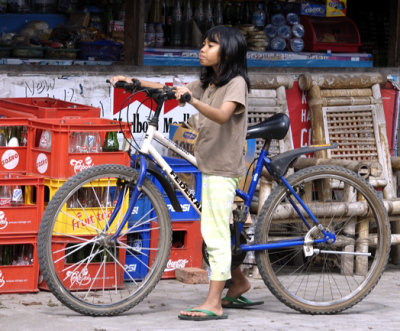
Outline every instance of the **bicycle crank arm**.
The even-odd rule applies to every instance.
[[[371,253],[354,252],[338,251],[333,251],[325,250],[315,249],[313,250],[315,254],[328,254],[345,255],[363,256],[371,256]]]

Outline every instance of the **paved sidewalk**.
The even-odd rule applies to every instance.
[[[298,313],[288,308],[274,298],[261,280],[251,279],[253,289],[247,296],[253,300],[264,300],[265,304],[249,310],[225,310],[229,315],[228,320],[223,320],[203,322],[181,321],[177,317],[178,312],[201,302],[207,294],[208,285],[187,285],[174,280],[162,280],[145,300],[133,309],[118,317],[99,317],[95,318],[80,315],[63,306],[48,292],[40,292],[36,294],[6,294],[0,295],[0,331],[22,331],[27,330],[54,331],[88,330],[95,331],[128,330],[282,330],[325,330],[329,331],[350,330],[400,330],[400,266],[389,266],[376,288],[362,302],[350,309],[338,315],[311,316]]]

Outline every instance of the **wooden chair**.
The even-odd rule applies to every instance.
[[[284,113],[289,116],[286,97],[286,89],[289,89],[293,87],[293,79],[289,76],[278,75],[270,76],[263,75],[259,80],[256,79],[251,82],[251,91],[249,95],[248,106],[248,126],[254,125],[264,120],[277,113]],[[259,197],[256,212],[253,207],[252,213],[257,213],[261,209],[262,205],[272,190],[273,181],[264,172],[260,179],[259,190]],[[270,151],[271,155],[276,155],[289,150],[293,149],[293,143],[290,129],[284,140],[274,141],[271,144]],[[263,145],[263,140],[258,138],[256,146],[256,155],[258,156]]]
[[[391,157],[388,142],[384,112],[380,90],[380,85],[385,79],[378,74],[333,74],[321,76],[308,74],[299,76],[299,87],[308,94],[308,102],[311,116],[312,138],[313,144],[339,143],[339,149],[316,152],[313,158],[299,160],[295,166],[300,168],[311,164],[336,164],[350,168],[366,178],[372,186],[380,192],[391,222],[392,232],[392,245],[398,245],[400,241],[400,199],[397,195],[397,186],[396,173],[400,167],[400,159]],[[397,251],[392,254],[392,262],[400,263],[400,246],[393,246],[392,251]]]

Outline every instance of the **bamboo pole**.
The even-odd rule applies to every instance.
[[[324,89],[351,89],[366,88],[370,87],[375,84],[380,84],[385,81],[380,73],[364,73],[362,74],[326,74],[322,75],[314,74],[306,74],[300,75],[298,82],[301,90],[306,91],[312,89],[313,86],[318,86]]]
[[[360,89],[362,88],[358,89],[329,89],[321,90],[321,97],[325,98],[326,97],[368,97],[372,96],[372,90],[369,88]]]

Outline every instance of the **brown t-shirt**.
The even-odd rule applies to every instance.
[[[189,83],[187,87],[191,90],[193,96],[203,102],[216,108],[220,108],[223,102],[229,101],[237,103],[237,107],[229,120],[225,124],[221,125],[207,118],[200,113],[199,116],[199,133],[194,152],[199,170],[204,173],[214,175],[229,177],[239,177],[244,175],[246,170],[245,165],[245,139],[247,128],[247,109],[248,91],[246,82],[241,76],[237,76],[228,83],[221,87],[209,86],[204,90],[201,86],[201,81],[196,81]]]

